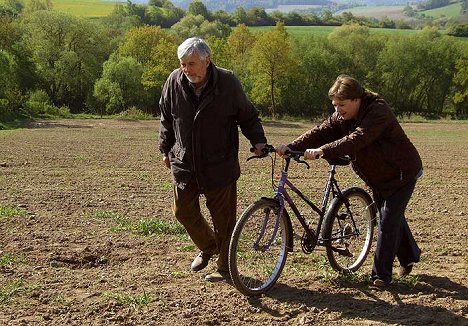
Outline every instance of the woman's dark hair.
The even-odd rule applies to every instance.
[[[355,79],[347,75],[339,75],[332,86],[329,90],[328,95],[330,99],[335,97],[341,100],[354,99],[361,98],[364,93],[364,89],[359,82]]]

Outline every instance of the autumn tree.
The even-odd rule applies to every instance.
[[[284,26],[278,23],[275,28],[268,32],[259,35],[252,49],[251,58],[249,64],[249,69],[252,75],[253,85],[252,95],[254,102],[267,109],[269,114],[274,117],[280,116],[280,106],[285,84],[292,66],[294,66],[291,54],[291,46],[287,34],[284,30]]]

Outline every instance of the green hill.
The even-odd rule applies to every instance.
[[[444,16],[450,18],[459,16],[461,12],[461,4],[462,3],[458,2],[443,7],[427,10],[418,12],[418,13],[427,15],[428,16],[436,18]]]
[[[98,0],[53,0],[53,10],[59,11],[67,13],[74,15],[85,17],[101,17],[109,15],[113,11],[115,4],[122,1],[108,0],[109,1]]]

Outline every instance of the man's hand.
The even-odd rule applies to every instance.
[[[170,169],[170,160],[168,156],[164,155],[163,157],[163,161],[166,166],[166,167]]]
[[[263,154],[262,149],[265,148],[266,143],[259,143],[254,145],[254,152],[256,156],[261,156]]]

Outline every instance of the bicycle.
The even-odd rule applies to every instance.
[[[322,204],[320,208],[302,193],[287,177],[291,159],[310,168],[309,164],[303,160],[304,152],[296,151],[289,151],[284,159],[284,164],[273,198],[263,197],[251,204],[242,214],[236,224],[230,241],[229,256],[229,268],[233,284],[243,295],[252,296],[263,294],[275,285],[283,269],[289,252],[292,252],[294,243],[292,222],[286,206],[290,208],[304,230],[301,240],[302,250],[306,253],[311,253],[317,245],[325,247],[327,258],[332,268],[339,272],[354,272],[363,264],[370,250],[376,221],[376,209],[371,196],[362,188],[352,187],[341,190],[335,177],[336,165],[346,165],[342,159],[340,163],[330,164],[329,176],[323,192]],[[288,193],[288,190],[294,191],[318,216],[316,230],[311,228]],[[275,189],[274,174],[276,159],[276,152],[273,146],[267,144],[261,156],[252,156],[247,159],[267,157],[271,153],[275,152],[274,160],[272,157],[272,184]]]

